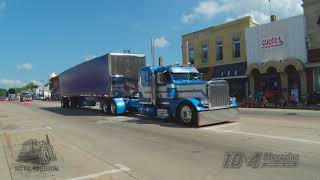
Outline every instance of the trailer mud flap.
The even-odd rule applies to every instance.
[[[228,108],[226,109],[213,110],[207,111],[203,111],[199,112],[198,125],[198,127],[209,125],[220,124],[218,123],[229,122],[238,121],[239,119],[239,109],[237,108]]]

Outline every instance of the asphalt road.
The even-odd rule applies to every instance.
[[[104,115],[96,109],[60,109],[59,103],[34,101],[27,105],[17,102],[0,102],[0,133],[1,137],[0,150],[0,179],[114,179],[141,179],[160,180],[169,179],[176,180],[181,179],[185,180],[242,179],[249,180],[257,179],[261,180],[266,179],[297,179],[320,180],[320,112],[314,111],[292,110],[280,110],[242,109],[239,122],[200,128],[189,128],[178,126],[171,122],[167,122],[134,116],[122,116],[116,117]],[[43,150],[43,146],[48,147],[46,136],[47,134],[57,160],[51,159],[52,155]],[[49,163],[41,166],[39,164],[39,159],[50,159]],[[21,160],[21,157],[33,157],[33,161]],[[30,152],[34,149],[33,156],[24,154],[22,152]],[[276,158],[285,154],[280,161]],[[271,152],[274,156],[268,156]]]

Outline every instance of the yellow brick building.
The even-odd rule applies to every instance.
[[[249,16],[229,22],[186,34],[182,36],[182,52],[183,64],[193,64],[198,70],[204,74],[204,78],[208,80],[211,79],[225,79],[229,81],[230,87],[230,93],[236,93],[236,96],[245,96],[246,92],[245,90],[247,85],[245,73],[247,56],[246,55],[245,33],[245,29],[257,25],[253,18]]]

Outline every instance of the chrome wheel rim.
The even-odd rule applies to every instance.
[[[192,119],[192,110],[189,108],[191,107],[185,106],[181,109],[180,116],[181,118],[184,123],[190,123]]]

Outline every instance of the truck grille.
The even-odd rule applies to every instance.
[[[208,85],[208,91],[209,105],[209,109],[217,109],[224,108],[230,106],[229,93],[229,86],[227,81],[223,80],[216,80],[214,81],[210,81]]]

